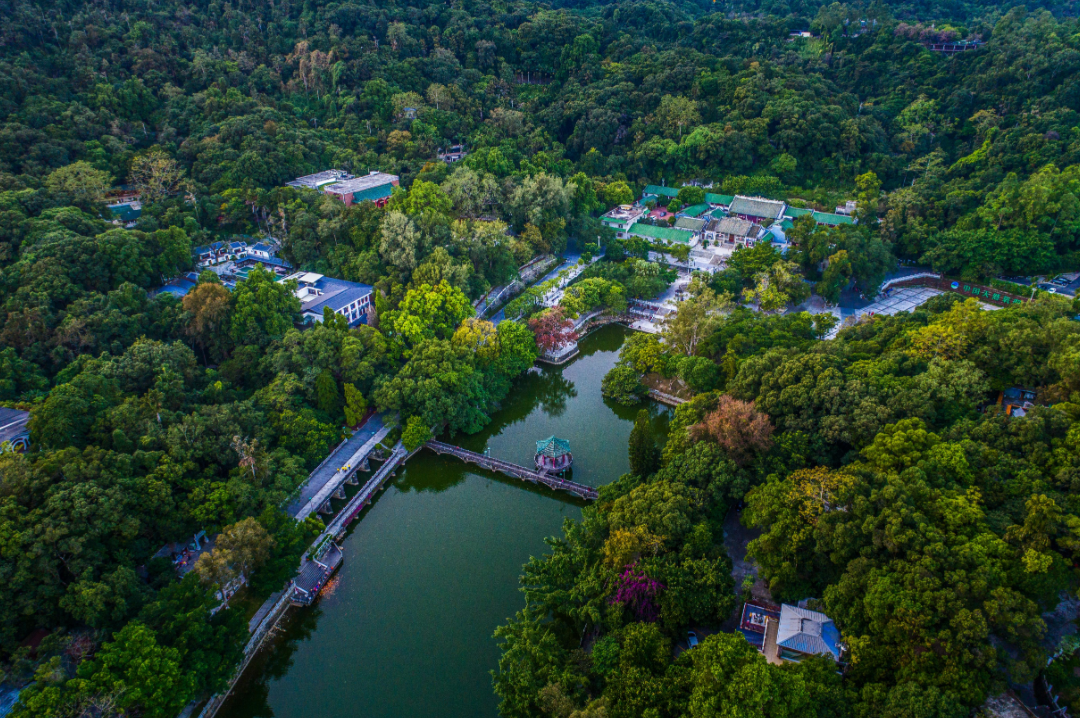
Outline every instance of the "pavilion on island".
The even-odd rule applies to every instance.
[[[539,471],[560,472],[570,468],[573,460],[568,441],[552,436],[536,442],[535,464]]]

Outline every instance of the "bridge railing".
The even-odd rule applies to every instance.
[[[425,445],[438,453],[447,453],[469,462],[519,478],[543,484],[557,490],[565,490],[590,500],[598,498],[598,492],[595,488],[543,473],[535,471],[514,463],[468,450],[447,443],[431,440]]]

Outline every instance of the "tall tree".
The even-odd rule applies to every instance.
[[[186,329],[187,333],[202,351],[204,361],[208,359],[207,351],[216,358],[224,352],[230,316],[231,305],[229,292],[220,284],[215,282],[202,282],[186,294],[182,301],[184,309],[190,316]]]
[[[647,477],[653,474],[659,467],[659,460],[660,454],[654,439],[648,410],[642,409],[637,414],[629,439],[629,456],[631,473],[640,477]]]
[[[276,281],[276,276],[259,267],[254,267],[245,280],[238,282],[231,295],[232,309],[230,324],[230,337],[235,344],[250,344],[263,347],[273,340],[282,338],[299,314],[300,303],[293,293],[293,287],[286,283]]]
[[[136,156],[132,161],[129,176],[129,182],[139,193],[141,201],[148,204],[162,200],[178,191],[184,176],[183,171],[174,159],[160,149],[154,149]]]

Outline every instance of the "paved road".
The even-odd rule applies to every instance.
[[[529,286],[537,286],[552,279],[556,278],[561,271],[574,267],[580,258],[580,253],[563,253],[563,261],[543,277],[531,283]],[[497,324],[505,319],[505,309],[500,309],[491,319],[492,323]]]
[[[287,504],[286,511],[290,516],[297,516],[312,499],[322,491],[324,487],[336,478],[340,478],[339,471],[346,462],[384,427],[381,414],[374,414],[345,442],[329,456],[311,475],[299,493]]]

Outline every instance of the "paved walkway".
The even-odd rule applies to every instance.
[[[834,338],[844,326],[857,322],[859,318],[865,315],[884,315],[888,316],[903,312],[910,312],[933,297],[943,293],[941,290],[925,287],[907,287],[890,290],[887,295],[880,296],[870,303],[858,308],[834,307],[827,310],[840,320],[825,338],[830,339]]]
[[[348,439],[336,448],[310,476],[299,492],[286,506],[286,511],[289,515],[301,520],[318,508],[320,504],[334,492],[351,471],[374,447],[389,430],[384,424],[379,414],[374,414]],[[351,468],[343,471],[347,465]]]
[[[537,285],[556,279],[561,272],[567,272],[566,276],[551,290],[542,298],[542,304],[546,307],[554,307],[559,303],[565,294],[567,286],[583,272],[587,267],[601,259],[603,255],[594,256],[588,264],[578,264],[580,254],[566,255],[566,261],[540,280]]]
[[[564,255],[564,261],[559,264],[552,270],[543,277],[535,281],[530,281],[526,287],[536,286],[556,277],[559,272],[572,266],[577,262],[580,257],[579,253]],[[491,317],[490,321],[496,325],[505,319],[505,307],[502,307],[496,314]]]
[[[282,596],[283,591],[276,591],[271,595],[257,611],[253,617],[249,621],[248,633],[253,633],[271,611],[273,607]]]

